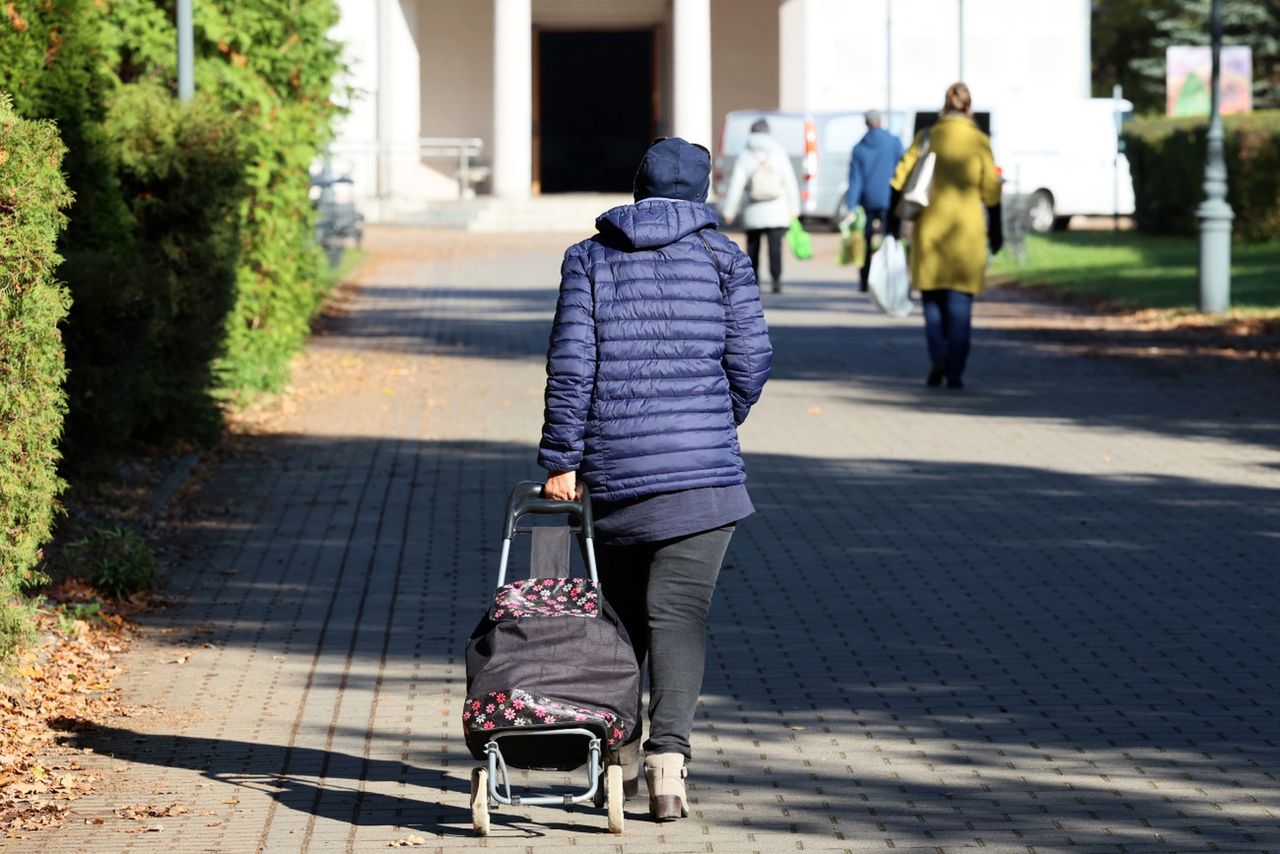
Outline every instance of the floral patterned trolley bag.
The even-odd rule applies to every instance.
[[[622,778],[615,751],[634,730],[641,681],[631,643],[618,617],[600,595],[594,553],[590,498],[585,495],[579,503],[542,499],[540,482],[521,482],[513,491],[507,505],[497,591],[491,605],[474,630],[466,647],[467,695],[461,716],[467,744],[473,756],[488,763],[472,772],[471,801],[474,827],[478,835],[487,835],[492,805],[569,805],[587,802],[608,807],[609,830],[622,833]],[[507,768],[569,771],[587,765],[587,788],[576,794],[513,796]],[[514,536],[527,532],[532,541],[531,578],[508,582],[506,576]],[[570,577],[568,567],[571,537],[576,534],[589,578]],[[531,515],[568,515],[570,526],[519,526],[521,518]]]

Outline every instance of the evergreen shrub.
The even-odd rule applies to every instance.
[[[37,570],[43,544],[48,540],[63,483],[57,474],[58,446],[66,406],[62,383],[65,375],[63,347],[58,326],[67,313],[68,293],[55,277],[59,259],[55,243],[66,222],[63,210],[72,201],[60,168],[64,149],[53,123],[27,121],[16,116],[9,97],[0,94],[0,659],[9,658],[31,633],[30,606],[22,597],[23,589],[40,579]]]
[[[232,302],[238,251],[238,207],[243,166],[230,126],[205,101],[183,106],[153,82],[117,88],[104,99],[104,116],[94,131],[102,146],[101,159],[112,175],[114,213],[124,226],[110,241],[70,240],[62,270],[74,294],[67,334],[70,408],[67,436],[79,463],[102,462],[133,440],[163,444],[180,439],[211,441],[218,433],[222,419],[212,392],[211,364],[223,350],[225,324]],[[73,228],[76,216],[100,214],[89,205],[72,210]]]
[[[70,150],[65,165],[76,198],[61,248],[65,262],[60,272],[74,299],[66,327],[69,409],[66,446],[71,463],[103,463],[131,443],[210,439],[220,427],[217,397],[278,388],[285,378],[289,359],[302,343],[329,284],[322,253],[315,244],[307,169],[328,136],[336,108],[330,97],[333,79],[340,68],[340,45],[326,35],[338,17],[335,0],[204,0],[196,4],[197,98],[191,106],[176,103],[173,4],[164,0],[11,0],[0,15],[0,91],[14,91],[16,110],[27,118],[54,118]]]
[[[1204,167],[1207,144],[1207,121],[1203,119],[1169,118],[1136,119],[1126,125],[1124,136],[1135,191],[1137,224],[1140,230],[1155,234],[1194,234],[1197,228],[1195,209],[1204,197]],[[1228,175],[1228,200],[1235,213],[1233,232],[1238,238],[1251,241],[1280,240],[1280,110],[1225,117],[1225,153]]]
[[[310,164],[330,137],[337,108],[332,99],[335,78],[341,69],[341,45],[327,35],[339,19],[335,0],[208,0],[195,5],[196,90],[226,115],[245,166],[238,202],[239,243],[234,298],[225,328],[226,343],[214,365],[217,387],[232,394],[277,390],[286,379],[289,360],[303,342],[330,285],[326,260],[315,240],[315,216],[310,203]],[[160,78],[173,88],[175,31],[162,3],[155,0],[117,0],[111,5],[110,28],[123,42],[115,54],[116,74],[123,80],[140,73]]]
[[[342,67],[342,45],[327,35],[339,19],[337,4],[331,0],[223,0],[205,5],[201,31],[210,58],[205,62],[210,87],[219,92],[223,108],[240,116],[238,136],[249,167],[241,219],[242,255],[238,271],[236,303],[228,323],[226,356],[217,364],[221,387],[233,392],[277,391],[286,380],[289,361],[305,339],[331,285],[327,258],[315,239],[315,215],[310,202],[310,164],[331,136],[338,109],[333,100],[334,82]]]

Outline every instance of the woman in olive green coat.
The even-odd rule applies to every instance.
[[[988,251],[998,251],[999,233],[988,235],[988,210],[1001,201],[1001,180],[996,171],[989,138],[973,122],[970,91],[964,83],[953,84],[947,91],[945,105],[938,123],[918,135],[898,165],[891,186],[901,192],[919,159],[926,133],[935,164],[928,205],[914,222],[910,252],[911,285],[921,291],[932,367],[926,383],[939,387],[945,377],[948,388],[963,388],[962,377],[969,350],[972,299],[982,290]]]

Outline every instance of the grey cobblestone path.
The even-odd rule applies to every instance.
[[[1036,310],[994,299],[983,301],[968,391],[925,390],[919,318],[894,322],[873,313],[823,260],[791,267],[787,293],[766,300],[777,355],[775,377],[742,433],[758,514],[739,527],[713,610],[708,675],[696,730],[689,820],[655,826],[635,802],[624,837],[610,837],[595,810],[499,809],[488,841],[472,838],[466,798],[471,761],[459,738],[463,644],[493,585],[500,507],[511,482],[534,476],[543,355],[563,240],[376,230],[361,293],[330,333],[313,341],[288,410],[210,471],[174,537],[184,556],[171,567],[170,588],[181,604],[153,616],[126,663],[129,698],[155,710],[75,735],[106,779],[103,792],[78,803],[66,828],[34,841],[47,851],[373,851],[417,833],[430,851],[484,847],[521,852],[749,852],[990,849],[1000,851],[1280,851],[1280,404],[1275,374],[1229,362],[1083,358],[1042,342],[1028,328],[995,328],[1002,313]],[[180,804],[187,812],[139,825],[113,816],[121,804]]]

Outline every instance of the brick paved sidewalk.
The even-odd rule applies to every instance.
[[[77,804],[65,829],[24,844],[49,851],[376,851],[416,833],[432,851],[485,847],[524,852],[744,852],[900,850],[1280,851],[1280,401],[1274,376],[1239,363],[1085,359],[1041,342],[1024,325],[1000,331],[992,317],[1036,309],[995,299],[981,303],[968,391],[926,390],[919,317],[896,322],[873,313],[826,261],[790,265],[787,292],[766,299],[777,355],[775,377],[742,434],[759,514],[739,527],[713,611],[708,679],[696,729],[689,820],[657,826],[634,804],[624,837],[608,836],[602,813],[528,808],[498,810],[487,842],[472,838],[466,800],[470,759],[459,737],[463,645],[493,582],[501,501],[513,481],[534,476],[543,356],[563,240],[376,229],[362,291],[331,331],[313,342],[287,408],[226,461],[210,465],[173,534],[182,554],[168,585],[181,604],[148,618],[146,636],[125,659],[128,697],[157,710],[75,735],[110,785]],[[177,805],[179,814],[139,824],[113,815],[119,804]]]

